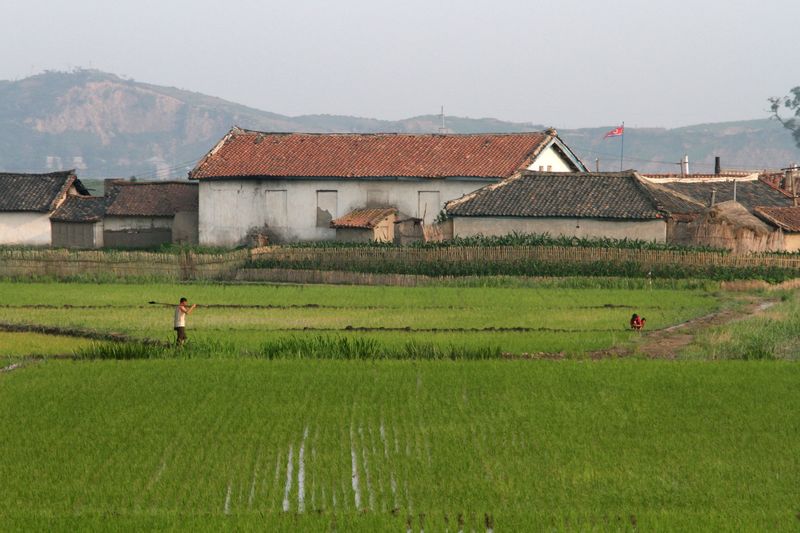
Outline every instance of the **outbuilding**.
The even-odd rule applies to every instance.
[[[70,196],[90,194],[72,170],[42,174],[10,173],[0,173],[0,244],[11,245],[49,246],[52,242],[50,215]]]
[[[148,248],[170,243],[192,245],[197,244],[198,188],[196,183],[174,181],[156,182],[137,182],[117,180],[107,180],[105,186],[106,208],[103,223],[103,241],[105,247],[116,248]]]
[[[445,210],[452,223],[453,235],[457,237],[478,236],[500,236],[515,233],[591,238],[637,239],[646,241],[665,242],[667,213],[634,171],[615,173],[598,173],[582,172],[569,174],[526,171],[499,183],[490,185],[448,203]]]
[[[384,208],[368,208],[355,210],[340,218],[331,221],[331,228],[336,229],[336,240],[344,242],[394,242],[394,231],[397,209],[392,207]]]
[[[52,246],[62,248],[82,248],[87,249],[102,248],[104,244],[103,237],[103,218],[106,206],[104,197],[86,196],[73,195],[68,197],[50,217],[50,221],[52,233]]]

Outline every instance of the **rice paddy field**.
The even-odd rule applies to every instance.
[[[173,341],[172,317],[178,298],[183,296],[200,305],[189,319],[189,335],[194,344],[213,344],[216,353],[237,355],[259,351],[265,342],[298,337],[332,336],[370,339],[390,349],[412,342],[459,348],[491,348],[514,354],[547,352],[575,355],[611,347],[637,337],[627,326],[632,312],[646,316],[650,328],[666,327],[716,310],[729,302],[716,292],[703,290],[570,288],[556,286],[492,288],[427,287],[423,288],[333,286],[242,285],[70,284],[0,283],[6,304],[0,307],[0,322],[88,329],[168,342]]]
[[[741,303],[741,297],[710,288],[581,288],[544,284],[540,287],[421,288],[239,285],[116,285],[1,283],[0,322],[77,329],[171,342],[172,309],[148,301],[172,302],[182,295],[203,305],[189,317],[190,342],[205,349],[162,349],[156,358],[126,360],[46,357],[90,352],[96,341],[30,333],[0,333],[0,361],[16,365],[0,376],[0,530],[167,530],[373,531],[798,531],[800,524],[800,374],[793,343],[799,320],[797,296],[790,294],[761,316],[708,329],[675,361],[638,357],[593,359],[591,351],[638,343],[642,337],[625,329],[632,311],[648,317],[648,328],[661,329]],[[448,347],[451,356],[437,359],[383,358],[259,357],[265,344],[304,337],[372,340],[371,349],[387,350],[410,343]],[[722,360],[761,342],[772,356],[751,360]],[[497,348],[484,358],[457,357],[477,346]],[[561,354],[562,359],[526,360],[521,354]]]

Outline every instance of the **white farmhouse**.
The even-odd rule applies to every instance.
[[[0,244],[7,245],[48,246],[52,244],[50,215],[71,195],[89,195],[89,193],[72,170],[42,174],[0,173]]]
[[[189,174],[189,178],[199,182],[199,240],[201,245],[230,246],[242,244],[249,233],[265,229],[273,241],[333,240],[337,235],[330,222],[359,208],[394,208],[403,216],[417,217],[429,224],[437,217],[448,201],[527,169],[567,172],[586,171],[585,167],[553,130],[531,133],[446,135],[265,133],[234,128],[209,152]]]

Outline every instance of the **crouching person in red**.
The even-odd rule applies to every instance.
[[[633,314],[630,321],[630,325],[631,329],[635,330],[640,331],[644,328],[646,320],[644,317],[641,317],[637,314]]]

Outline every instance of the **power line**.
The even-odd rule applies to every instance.
[[[140,174],[134,175],[138,179],[151,179],[160,178],[163,176],[169,178],[177,174],[185,172],[187,167],[192,167],[202,158],[197,158],[197,159],[186,161],[164,169],[160,169]]]

